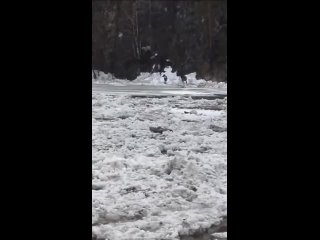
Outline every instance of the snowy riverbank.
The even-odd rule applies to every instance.
[[[136,85],[144,85],[167,86],[183,86],[180,77],[177,76],[176,72],[172,72],[171,67],[167,67],[162,75],[158,73],[141,73],[135,80],[131,81],[116,78],[110,73],[106,74],[102,72],[97,72],[98,78],[91,81],[96,84],[108,84],[117,86]],[[196,79],[196,73],[191,73],[187,75],[188,82],[187,87],[204,87],[221,89],[226,90],[227,88],[227,83],[223,82],[206,81],[202,79]],[[164,84],[164,80],[162,76],[164,73],[167,77],[167,84]]]

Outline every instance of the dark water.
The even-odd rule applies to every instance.
[[[181,96],[190,97],[193,99],[206,99],[210,100],[217,99],[222,99],[227,96],[227,92],[223,90],[208,88],[182,88],[176,87],[154,86],[140,86],[136,85],[122,86],[115,86],[104,84],[93,84],[91,89],[95,92],[101,92],[105,93],[109,95],[125,95],[130,96],[136,98],[161,98],[173,96]]]

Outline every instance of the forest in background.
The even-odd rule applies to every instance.
[[[92,0],[92,68],[107,73],[111,73],[118,78],[133,80],[142,72],[161,71],[168,65],[181,76],[195,71],[198,78],[217,81],[227,81],[227,0],[195,0],[191,1],[139,0]]]

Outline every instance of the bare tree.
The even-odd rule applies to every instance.
[[[208,1],[207,4],[208,24],[208,34],[209,48],[211,51],[212,47],[212,21],[211,8],[212,2],[210,1]]]
[[[130,27],[128,33],[132,36],[133,40],[132,46],[134,55],[135,58],[139,60],[141,59],[141,44],[139,32],[139,18],[138,14],[139,0],[133,0],[132,3],[131,12],[124,10],[125,15],[130,24]]]

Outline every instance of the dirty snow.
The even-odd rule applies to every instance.
[[[134,81],[130,81],[123,79],[119,79],[115,78],[112,74],[108,73],[106,74],[100,71],[96,71],[98,78],[93,80],[93,72],[92,75],[92,79],[93,83],[98,84],[108,84],[117,86],[136,85],[149,85],[172,86],[185,86],[182,82],[180,77],[178,76],[176,72],[172,72],[172,67],[166,67],[161,75],[158,73],[148,73],[144,72],[139,75]],[[186,75],[188,82],[187,87],[207,87],[221,89],[227,90],[227,83],[223,82],[209,81],[202,79],[196,79],[196,73],[191,73]],[[167,84],[164,84],[163,74],[167,75]]]
[[[180,96],[157,99],[153,98],[131,98],[127,96],[110,96],[104,92],[93,92],[92,99],[92,155],[92,212],[93,238],[98,239],[118,240],[153,239],[182,239],[181,235],[191,235],[200,229],[207,229],[220,222],[227,212],[227,99],[206,100],[202,99],[194,100]],[[162,127],[168,129],[161,134],[151,132],[149,127]],[[217,132],[213,126],[223,130]]]

